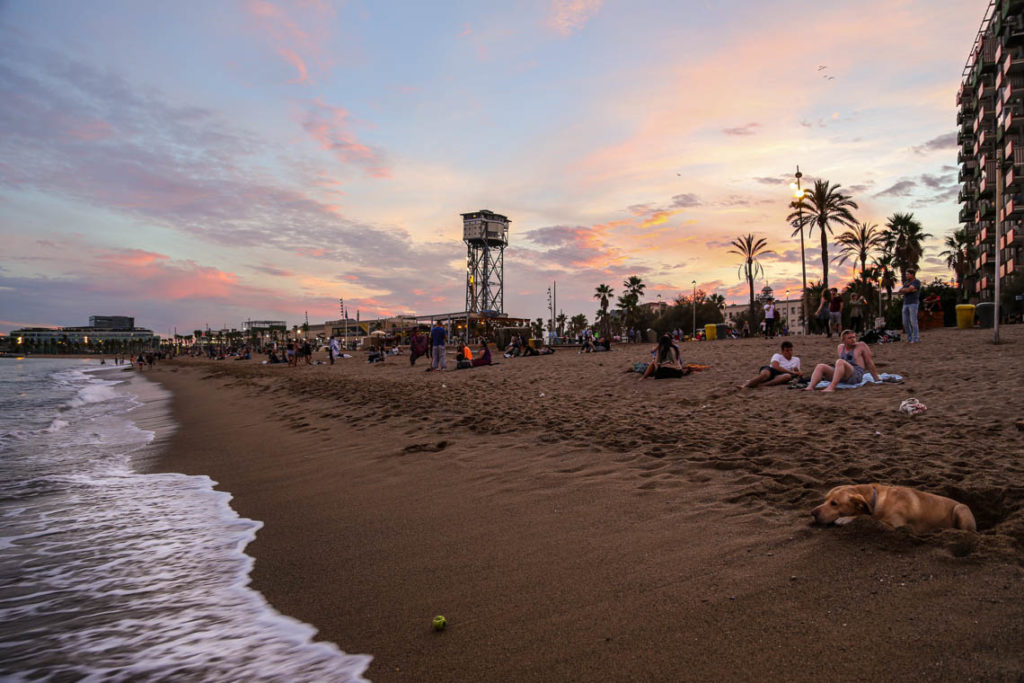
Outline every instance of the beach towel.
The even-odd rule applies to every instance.
[[[902,376],[894,374],[884,373],[880,374],[881,380],[875,380],[869,373],[865,372],[861,381],[856,384],[849,384],[841,382],[836,385],[836,389],[851,389],[860,387],[869,384],[893,383],[897,383],[903,380]],[[822,380],[814,387],[817,389],[827,388],[830,383],[828,380]]]

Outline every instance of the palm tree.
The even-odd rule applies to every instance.
[[[888,218],[886,225],[886,230],[883,234],[886,251],[893,256],[893,263],[901,272],[905,272],[909,268],[916,268],[923,254],[923,240],[932,236],[924,232],[920,222],[915,219],[912,213],[901,213],[897,212]]]
[[[816,227],[820,233],[823,276],[822,281],[824,286],[828,288],[828,236],[832,231],[832,225],[836,224],[853,228],[857,223],[850,209],[860,208],[849,196],[840,192],[840,185],[832,185],[826,180],[816,180],[812,191],[798,202],[799,209],[790,214],[787,220],[803,228],[808,226],[808,238]]]
[[[739,267],[739,271],[745,271],[745,277],[749,286],[751,325],[752,330],[757,319],[755,306],[754,289],[754,282],[758,274],[763,275],[763,268],[757,260],[758,256],[774,252],[766,249],[767,243],[766,238],[756,238],[751,234],[735,238],[731,243],[734,248],[728,251],[743,257],[744,261]]]
[[[724,295],[715,293],[708,296],[707,300],[711,303],[720,311],[724,311],[727,304]]]
[[[613,292],[612,288],[606,284],[602,283],[596,289],[594,297],[600,301],[600,306],[597,317],[600,321],[604,322],[605,328],[608,324],[608,304]],[[604,329],[605,334],[609,334],[608,330]]]
[[[947,249],[939,254],[946,257],[946,264],[955,274],[962,300],[966,300],[966,293],[965,281],[970,271],[970,265],[976,257],[976,249],[966,228],[960,228],[947,235],[944,242]]]
[[[567,317],[564,313],[560,313],[555,317],[556,329],[556,335],[563,338],[564,334]]]
[[[884,244],[884,236],[877,226],[863,222],[839,235],[835,240],[841,245],[839,254],[835,258],[837,265],[841,265],[850,258],[860,262],[860,274],[862,280],[867,267],[868,259],[874,251],[882,248]]]
[[[578,335],[587,327],[588,323],[586,316],[583,314],[575,314],[570,320],[570,333],[574,336]]]
[[[637,300],[641,299],[644,295],[643,293],[646,285],[639,276],[633,275],[623,282],[623,285],[628,293],[634,295]]]

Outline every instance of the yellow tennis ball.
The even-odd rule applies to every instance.
[[[432,624],[435,631],[441,631],[445,629],[447,624],[446,617],[439,615],[433,618]]]

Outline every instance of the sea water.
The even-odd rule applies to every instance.
[[[167,413],[167,393],[156,384],[91,361],[1,359],[0,364],[0,679],[18,680],[360,681],[371,657],[346,654],[330,643],[313,642],[314,628],[275,612],[259,593],[247,588],[252,561],[244,552],[261,523],[239,517],[229,506],[230,494],[215,491],[209,477],[172,474],[140,474],[132,470],[132,456],[151,443],[155,435],[133,423],[133,411],[142,406]]]

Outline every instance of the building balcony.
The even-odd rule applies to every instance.
[[[1015,174],[1014,168],[1011,164],[1004,175],[1004,192],[1009,190],[1007,189],[1013,185],[1016,179]]]
[[[1017,46],[1018,47],[1007,48],[1002,50],[1001,72],[1004,79],[1013,74],[1024,72],[1024,48]]]
[[[976,293],[980,293],[991,289],[992,285],[992,280],[989,276],[985,276],[976,281]]]
[[[1024,8],[1024,0],[998,0],[998,4],[996,12],[996,16],[1000,17],[1001,19],[1005,20],[1010,13],[1020,11]]]
[[[1000,277],[1001,279],[1015,272],[1015,259],[1011,258],[1006,260],[1000,264]]]
[[[988,241],[992,234],[991,226],[985,225],[978,230],[975,236],[975,246],[979,247]]]
[[[1007,229],[1001,237],[1000,242],[1000,248],[1005,249],[1009,247],[1017,247],[1024,246],[1024,232],[1022,232],[1020,224],[1016,224]]]

